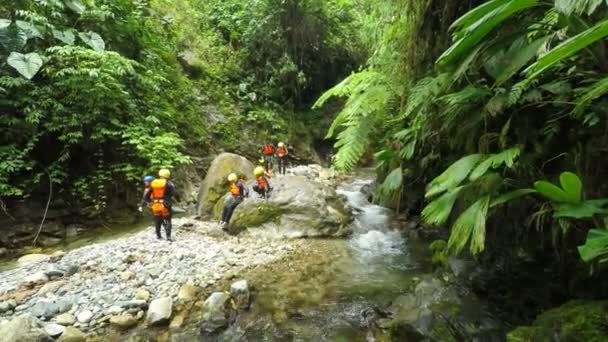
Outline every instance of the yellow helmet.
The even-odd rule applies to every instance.
[[[254,175],[257,176],[263,175],[265,171],[263,167],[259,166],[254,169]]]
[[[264,159],[262,158],[258,160],[259,164],[264,164]]]
[[[162,178],[170,178],[171,174],[169,170],[167,169],[160,169],[158,175]]]
[[[278,145],[278,147],[284,147],[284,143],[283,142],[279,142]]]
[[[235,173],[231,173],[228,177],[228,181],[231,182],[236,182],[238,179],[237,175]]]

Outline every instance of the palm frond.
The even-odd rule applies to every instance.
[[[608,36],[608,20],[605,20],[599,23],[575,36],[570,38],[558,45],[527,68],[524,72],[529,79],[533,79],[554,65],[573,55],[592,44]]]
[[[460,253],[470,240],[470,250],[473,255],[478,254],[484,250],[485,246],[486,225],[487,213],[490,201],[490,196],[483,196],[466,209],[457,219],[453,226],[448,243],[448,250],[456,254]]]
[[[436,225],[444,224],[447,220],[451,212],[455,202],[458,197],[459,193],[464,189],[464,186],[460,186],[455,188],[448,191],[442,195],[425,206],[422,212],[422,218],[426,223],[431,224],[438,224]]]
[[[483,154],[471,154],[460,159],[451,165],[441,174],[429,183],[425,197],[429,198],[455,187],[459,185],[462,181],[466,179],[469,174],[482,158]]]
[[[608,76],[598,81],[587,87],[577,90],[577,93],[581,95],[577,100],[575,107],[572,112],[580,116],[592,101],[608,93]]]
[[[469,178],[470,181],[474,181],[478,179],[486,173],[490,168],[494,169],[504,164],[508,167],[512,167],[515,159],[519,156],[520,152],[520,147],[514,147],[495,154],[490,154],[487,158],[477,165],[470,175]]]

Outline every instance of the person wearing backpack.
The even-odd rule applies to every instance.
[[[248,196],[248,190],[241,180],[240,182],[236,173],[231,173],[228,177],[228,184],[231,195],[224,205],[220,222],[223,230],[227,224],[228,224],[234,211],[239,204]]]
[[[277,154],[278,160],[279,174],[281,174],[285,175],[286,171],[286,166],[287,156],[289,152],[287,148],[283,142],[279,142],[278,145]]]
[[[264,166],[265,170],[269,172],[272,168],[273,164],[273,159],[276,152],[275,146],[272,144],[267,142],[262,146],[262,150],[261,150],[264,161]]]
[[[172,241],[171,234],[172,225],[171,220],[172,215],[171,206],[171,199],[175,194],[175,187],[169,179],[171,175],[169,169],[161,169],[159,172],[159,178],[153,180],[150,184],[150,188],[145,197],[147,202],[151,203],[151,210],[156,231],[157,239],[162,239],[161,232],[161,227],[164,223],[166,237],[167,241]]]

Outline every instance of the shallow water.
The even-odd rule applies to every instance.
[[[218,336],[201,338],[201,340],[230,341],[369,341],[381,339],[378,331],[374,331],[371,323],[375,308],[384,307],[400,294],[410,290],[413,278],[428,271],[428,264],[416,262],[427,258],[413,255],[407,239],[390,228],[391,211],[369,203],[361,188],[370,183],[372,179],[360,179],[339,188],[338,192],[346,197],[355,214],[353,233],[348,240],[311,240],[311,253],[278,270],[255,276],[249,281],[256,287],[255,300],[250,310],[240,315],[230,328]],[[193,330],[173,335],[173,340],[188,341],[198,332]]]

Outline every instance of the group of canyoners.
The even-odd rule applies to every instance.
[[[173,241],[171,235],[172,223],[171,225],[172,211],[171,199],[176,193],[174,184],[170,181],[171,173],[169,169],[161,169],[158,173],[158,177],[149,176],[143,177],[144,191],[138,210],[143,213],[143,206],[149,207],[152,214],[157,238],[162,240],[161,230],[161,226],[164,226],[167,241]],[[283,142],[279,142],[276,148],[272,143],[265,143],[262,147],[261,152],[262,156],[259,160],[259,165],[254,169],[255,183],[252,189],[263,198],[268,199],[272,190],[269,180],[271,177],[271,171],[276,157],[278,164],[278,174],[286,174],[286,163],[289,152],[287,148]],[[225,203],[219,224],[225,229],[235,209],[245,198],[249,196],[249,190],[235,172],[228,175],[228,188],[231,195]]]

